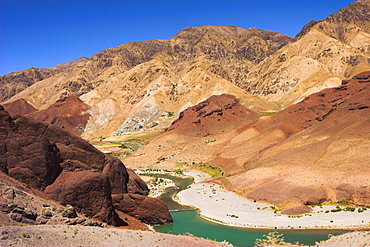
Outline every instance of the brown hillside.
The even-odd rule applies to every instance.
[[[16,100],[9,103],[3,104],[2,105],[9,114],[13,117],[17,116],[18,115],[23,116],[37,111],[37,109],[27,102],[22,98],[17,100]]]
[[[233,96],[224,94],[219,96],[212,96],[208,99],[195,106],[191,107],[180,113],[179,118],[175,121],[172,124],[166,131],[172,131],[182,135],[196,136],[207,137],[205,136],[220,134],[245,125],[258,118],[257,114],[240,105],[239,101]]]
[[[72,62],[69,62],[61,64],[49,69],[44,69],[34,68],[28,69],[23,71],[10,73],[0,77],[0,102],[6,101],[18,93],[29,87],[35,83],[43,80],[53,76],[77,64],[86,60],[88,58],[82,57]]]
[[[80,135],[83,131],[90,117],[90,115],[86,112],[91,108],[87,104],[83,103],[78,97],[72,96],[67,98],[59,100],[46,109],[29,114],[26,116],[42,122],[55,125],[63,129],[72,134]]]
[[[237,87],[246,77],[246,73],[259,62],[286,44],[290,43],[293,39],[287,36],[273,32],[259,30],[255,28],[247,29],[235,27],[224,27],[207,26],[186,28],[167,41],[151,41],[131,43],[99,52],[89,59],[66,70],[62,73],[41,81],[15,96],[11,100],[23,98],[42,111],[58,100],[71,95],[78,96],[87,104],[91,106],[91,117],[86,127],[84,136],[93,137],[119,135],[129,132],[149,129],[155,126],[162,129],[168,126],[173,119],[167,118],[168,114],[177,116],[181,110],[194,105],[214,95],[219,95],[225,93],[233,95],[257,111],[279,110],[277,105],[258,98],[249,96]]]
[[[312,95],[301,102],[269,117],[263,117],[239,129],[222,134],[199,139],[178,133],[172,135],[173,130],[161,135],[125,159],[125,163],[131,167],[143,165],[154,167],[173,167],[177,164],[186,165],[203,163],[209,166],[218,167],[229,176],[220,180],[231,190],[235,190],[250,198],[279,204],[288,201],[296,201],[306,204],[313,204],[330,199],[335,201],[351,198],[358,203],[369,203],[369,191],[370,186],[369,175],[370,169],[367,164],[370,158],[367,151],[369,137],[368,133],[370,110],[369,102],[370,78],[370,72],[364,72],[349,80],[343,81],[341,86],[324,90]],[[214,119],[215,127],[218,119]]]
[[[269,100],[276,100],[282,102],[287,106],[298,102],[307,96],[326,88],[339,86],[342,79],[348,79],[359,73],[370,69],[370,32],[369,28],[370,24],[370,10],[369,1],[356,1],[336,13],[319,22],[313,21],[307,24],[297,36],[297,40],[279,50],[275,53],[267,58],[251,70],[247,76],[247,80],[243,82],[242,88],[251,93],[260,95]]]
[[[19,115],[28,117],[47,124],[52,124],[61,128],[72,134],[79,135],[82,133],[90,117],[90,115],[86,112],[91,108],[83,102],[76,96],[72,96],[59,100],[46,109],[38,111],[31,105],[23,99],[24,98],[8,103],[2,105],[8,113],[13,117]]]

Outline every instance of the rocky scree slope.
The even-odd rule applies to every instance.
[[[121,161],[112,156],[101,153],[86,141],[55,126],[42,123],[23,117],[12,119],[8,113],[0,105],[0,168],[2,172],[26,184],[32,188],[42,191],[45,196],[59,202],[63,205],[73,205],[78,212],[97,220],[113,225],[122,225],[126,224],[120,217],[112,201],[112,195],[123,195],[133,193],[139,194],[134,199],[141,200],[148,200],[156,203],[154,208],[148,203],[139,205],[137,209],[144,212],[151,217],[146,222],[150,224],[167,223],[173,221],[165,204],[157,199],[152,198],[148,199],[142,194],[148,189],[145,183],[136,175],[128,176],[133,171],[128,171]],[[144,215],[131,211],[126,214],[146,219]],[[124,204],[117,203],[121,208],[125,208]]]

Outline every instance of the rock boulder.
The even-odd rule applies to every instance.
[[[48,186],[45,190],[45,194],[51,199],[58,201],[62,204],[65,205],[69,204],[75,207],[77,211],[95,219],[105,222],[111,225],[122,225],[123,222],[120,220],[113,207],[111,197],[111,190],[109,180],[107,176],[101,173],[88,171],[72,172],[63,171],[52,185]]]
[[[136,218],[143,222],[147,224],[156,225],[161,224],[172,223],[173,221],[172,217],[169,212],[168,208],[163,201],[157,198],[146,197],[146,196],[135,194],[116,194],[112,196],[113,204],[116,209]]]

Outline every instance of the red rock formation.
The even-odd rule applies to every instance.
[[[52,183],[60,173],[62,169],[59,163],[61,162],[59,149],[45,137],[36,133],[32,128],[19,128],[13,121],[4,109],[0,105],[1,128],[2,137],[0,141],[0,146],[2,150],[0,153],[2,162],[1,163],[2,170],[11,176],[35,188],[42,189]]]
[[[71,96],[63,99],[59,100],[47,108],[48,109],[38,111],[38,110],[28,103],[22,98],[11,102],[3,104],[3,106],[8,113],[13,117],[19,115],[28,117],[44,123],[51,124],[59,127],[72,134],[76,135],[80,135],[83,131],[90,117],[90,116],[87,112],[91,107],[84,103],[76,96]]]
[[[56,200],[65,205],[69,204],[75,207],[79,212],[112,225],[121,225],[125,224],[117,215],[112,204],[111,194],[127,194],[127,185],[129,181],[129,176],[127,170],[120,160],[114,157],[100,152],[86,141],[55,126],[22,117],[18,118],[14,121],[1,105],[0,107],[0,167],[2,171],[36,189],[45,190],[45,194],[52,199]],[[130,187],[137,186],[131,190],[141,194],[147,188],[144,182],[130,170],[132,180]],[[159,209],[159,220],[162,214],[169,213],[167,208],[153,206],[151,214],[156,215]],[[155,206],[159,203],[154,198]],[[140,214],[134,216],[140,219]],[[124,209],[124,204],[119,207]]]
[[[182,135],[197,136],[204,136],[220,134],[245,125],[258,118],[257,114],[242,106],[234,96],[224,94],[222,95],[216,95],[211,97],[195,106],[191,107],[180,113],[179,118],[165,131],[173,131]]]
[[[136,218],[140,220],[145,223],[154,225],[172,223],[172,218],[167,207],[164,202],[157,198],[146,197],[146,196],[135,194],[117,194],[112,196],[113,200],[113,204],[116,209]]]
[[[149,190],[149,189],[146,183],[136,174],[130,169],[127,169],[127,170],[129,177],[130,178],[128,184],[127,182],[127,187],[128,193],[135,194],[139,194],[143,195],[143,194],[148,192]]]
[[[8,113],[13,117],[17,116],[15,115],[19,115],[23,116],[34,112],[38,110],[35,108],[25,100],[22,98],[20,99],[19,99],[9,103],[3,104],[3,106]]]
[[[63,129],[72,134],[80,135],[83,131],[90,117],[90,116],[87,112],[91,107],[84,103],[76,96],[71,96],[66,98],[59,100],[49,107],[47,109],[35,112],[28,115],[27,116],[39,121],[46,123],[55,125]]]
[[[111,199],[111,190],[108,177],[101,173],[88,171],[71,172],[63,171],[54,183],[46,188],[44,192],[48,197],[65,205],[69,204],[74,206],[79,212],[85,214],[86,216],[94,218],[112,225],[122,225],[124,221],[120,220],[113,207]]]

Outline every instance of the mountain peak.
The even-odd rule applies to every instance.
[[[360,27],[366,29],[366,31],[370,29],[368,24],[370,20],[370,1],[364,0],[357,0],[359,1],[352,2],[350,5],[343,8],[337,13],[331,15],[326,18],[325,20],[332,23],[336,23],[341,22],[349,23],[364,24]]]
[[[79,63],[87,60],[89,58],[83,57],[81,57],[71,62],[61,63],[56,66],[58,68],[61,70],[64,70],[69,68]]]
[[[349,5],[341,9],[336,13],[330,15],[323,20],[319,21],[312,20],[304,26],[300,32],[296,35],[296,39],[299,39],[311,30],[316,24],[318,28],[326,33],[330,36],[337,38],[346,44],[345,40],[344,33],[350,31],[353,27],[348,28],[349,25],[356,26],[366,32],[370,33],[370,24],[369,26],[370,18],[370,1],[366,0],[358,0],[353,2]]]

